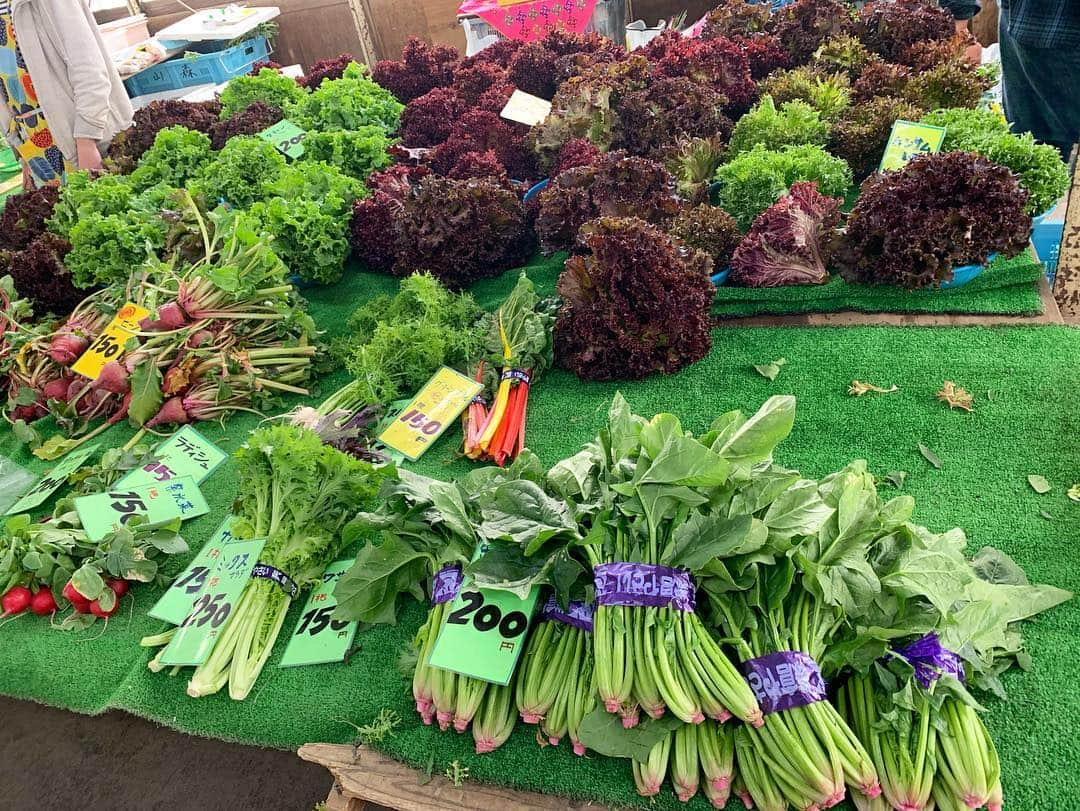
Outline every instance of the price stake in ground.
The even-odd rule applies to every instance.
[[[476,589],[467,584],[451,604],[447,617],[431,654],[430,663],[434,666],[501,685],[507,685],[515,669],[537,601],[538,589],[534,588],[524,600],[507,591]]]
[[[416,461],[460,415],[482,388],[481,384],[447,367],[441,367],[392,422],[380,433],[379,440],[386,446],[399,452],[411,461]]]
[[[338,580],[353,564],[353,558],[331,563],[304,606],[298,624],[291,637],[280,662],[280,667],[286,667],[341,662],[351,646],[357,630],[357,623],[331,619],[331,615],[337,605],[333,592]]]
[[[152,617],[179,626],[191,612],[196,596],[207,581],[211,570],[223,554],[227,554],[229,545],[234,539],[231,529],[234,518],[230,515],[222,523],[188,566],[174,581],[170,587],[148,613]]]
[[[182,477],[160,484],[146,485],[129,488],[116,488],[107,492],[76,498],[74,504],[88,538],[97,541],[128,523],[136,516],[145,516],[147,525],[160,526],[177,519],[185,520],[209,513],[209,506],[192,477]]]
[[[118,482],[117,487],[123,488],[160,483],[187,476],[192,478],[199,485],[229,456],[205,437],[193,426],[187,425],[180,429],[153,452],[155,460],[131,471]]]
[[[945,128],[902,120],[897,120],[894,124],[878,171],[888,171],[901,168],[914,158],[926,154],[937,153],[941,148],[946,132]]]
[[[159,662],[168,666],[195,666],[203,663],[211,652],[251,577],[251,572],[265,543],[265,538],[232,542],[224,546],[205,581],[196,594],[187,614],[181,620],[171,640],[159,657]]]
[[[267,141],[288,157],[295,159],[303,156],[304,152],[303,140],[306,134],[304,130],[289,120],[284,119],[259,133],[259,137]]]
[[[67,481],[68,477],[82,466],[83,462],[97,452],[99,445],[95,444],[72,453],[61,461],[44,477],[7,510],[6,515],[14,515],[34,509],[48,498],[61,486]]]
[[[96,380],[105,364],[112,360],[119,360],[127,343],[139,330],[139,322],[150,315],[149,311],[128,301],[117,313],[109,324],[72,366],[72,370],[81,375]]]

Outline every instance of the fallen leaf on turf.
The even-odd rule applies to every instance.
[[[1027,480],[1032,489],[1037,493],[1044,494],[1050,491],[1051,485],[1047,479],[1040,475],[1028,475]]]
[[[871,392],[887,394],[895,392],[899,390],[897,386],[893,385],[888,389],[856,380],[853,380],[849,386],[848,394],[852,396],[861,396],[867,393]]]
[[[1069,499],[1075,502],[1080,502],[1080,483],[1074,485],[1068,490],[1067,494]]]
[[[946,380],[943,385],[942,389],[937,392],[937,399],[948,404],[950,408],[957,408],[972,412],[974,397],[963,388],[958,386],[952,381]]]
[[[989,389],[986,393],[986,399],[989,401],[993,401],[995,398],[995,394],[993,390]]]
[[[1053,521],[1054,517],[1049,513],[1045,510],[1040,510],[1039,513],[1040,516],[1049,521]]]
[[[942,460],[923,443],[918,443],[918,449],[920,453],[935,469],[942,469]]]
[[[904,483],[907,476],[908,475],[906,471],[891,471],[886,474],[886,480],[890,482],[896,489],[903,489]]]
[[[771,381],[774,381],[778,375],[782,367],[787,361],[783,357],[769,363],[754,366],[754,369],[762,376]]]

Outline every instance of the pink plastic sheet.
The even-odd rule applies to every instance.
[[[583,33],[592,16],[597,0],[537,0],[500,6],[496,0],[464,0],[457,11],[461,15],[471,14],[480,17],[506,37],[530,42],[541,39],[552,30],[560,29],[578,33]]]

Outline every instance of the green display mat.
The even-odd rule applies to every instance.
[[[847,283],[837,275],[825,284],[768,288],[748,288],[725,285],[718,288],[712,312],[725,319],[751,316],[855,311],[873,313],[1038,315],[1043,309],[1037,285],[1044,268],[1029,250],[1014,258],[996,258],[982,274],[967,284],[955,289],[931,289],[911,291],[889,286],[874,287]]]
[[[853,458],[867,457],[874,472],[908,471],[905,490],[918,500],[916,519],[936,530],[964,526],[973,551],[989,543],[1012,554],[1033,579],[1076,591],[1080,586],[1080,505],[1068,501],[1064,491],[1080,476],[1080,330],[1063,327],[954,328],[885,327],[716,329],[711,355],[676,376],[619,384],[582,383],[565,371],[552,371],[539,380],[530,399],[528,443],[548,464],[579,449],[601,426],[612,395],[621,390],[637,413],[676,412],[689,430],[701,431],[720,413],[736,408],[753,412],[769,395],[787,393],[799,398],[795,431],[778,449],[777,461],[816,477],[837,469]],[[667,786],[654,802],[636,797],[628,763],[595,756],[575,758],[566,744],[539,752],[532,727],[519,726],[508,743],[491,755],[475,756],[471,737],[424,728],[413,712],[410,687],[393,663],[422,620],[423,608],[410,602],[397,626],[360,631],[358,652],[345,664],[279,670],[281,640],[246,702],[233,702],[225,692],[197,700],[185,695],[186,678],[146,670],[153,651],[138,648],[138,639],[164,627],[145,615],[161,592],[138,586],[110,622],[73,635],[50,630],[45,620],[24,614],[0,627],[0,693],[88,713],[118,708],[197,735],[288,749],[313,741],[347,742],[355,739],[353,724],[367,723],[387,707],[404,720],[380,748],[411,765],[440,773],[455,758],[469,768],[470,779],[573,795],[600,803],[662,809],[710,807],[700,796],[684,807]],[[1028,811],[1072,808],[1080,794],[1080,735],[1075,734],[1080,702],[1075,666],[1080,659],[1080,601],[1075,600],[1025,625],[1034,672],[1006,674],[1010,703],[989,699],[988,723],[1002,756],[1007,807]],[[346,317],[360,301],[378,292],[393,292],[395,280],[354,272],[335,287],[306,291],[317,322],[341,332]],[[202,487],[214,511],[185,525],[184,533],[195,550],[209,537],[236,494],[229,462]],[[451,431],[412,469],[450,478],[471,469],[457,454],[460,431]],[[260,420],[242,414],[225,424],[201,424],[204,435],[231,452]],[[975,413],[951,412],[933,396],[946,378],[975,393]],[[41,473],[49,467],[18,449],[10,432],[0,428],[0,452]],[[513,285],[513,273],[475,288],[481,302],[492,305]],[[845,391],[853,379],[901,389],[896,394],[849,397]],[[529,270],[543,290],[551,290],[560,263],[557,259]],[[783,356],[788,361],[772,383],[751,367]],[[1026,484],[1028,474],[1043,474],[1054,487],[1041,497]],[[942,470],[932,469],[916,449],[921,441],[943,459]],[[103,440],[116,446],[127,439],[132,429],[118,425]],[[298,603],[284,625],[286,634],[298,621]],[[345,379],[340,373],[324,382],[324,393]]]

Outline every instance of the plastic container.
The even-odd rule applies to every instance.
[[[710,279],[714,286],[717,287],[724,285],[730,276],[731,268],[729,267],[721,271],[712,275]]]
[[[616,42],[623,42],[625,35],[626,9],[626,0],[598,0],[590,21],[586,28],[586,32],[594,31]],[[459,15],[458,19],[464,29],[467,44],[465,56],[471,56],[502,38],[502,34],[478,15]]]
[[[550,180],[545,178],[532,186],[523,196],[523,202],[528,203],[533,199],[541,192],[548,187]]]
[[[953,273],[953,279],[940,283],[940,289],[945,290],[958,288],[967,284],[982,274],[988,265],[996,258],[997,254],[995,253],[989,256],[986,264],[976,264],[966,265],[954,268]]]
[[[99,26],[100,32],[105,45],[110,54],[120,53],[133,46],[143,42],[150,38],[146,14],[138,14],[113,21]]]
[[[125,86],[131,97],[206,84],[222,84],[236,76],[248,73],[255,62],[264,60],[271,54],[266,37],[259,36],[244,41],[231,47],[222,47],[223,43],[210,42],[193,44],[192,49],[197,55],[182,55],[149,68],[125,80]]]

